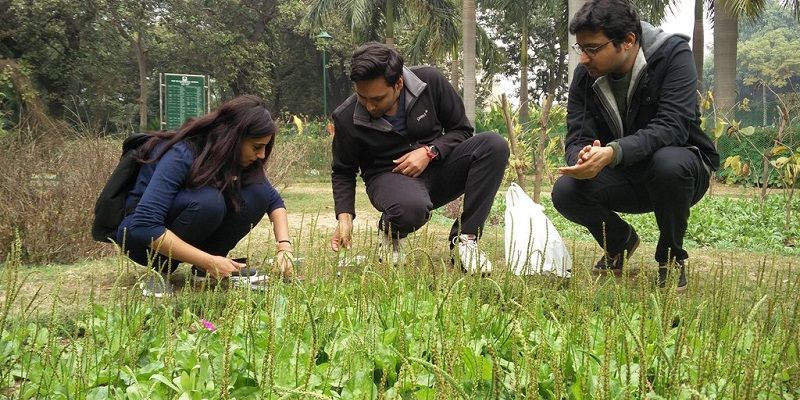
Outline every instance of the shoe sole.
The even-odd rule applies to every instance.
[[[145,290],[142,290],[142,295],[145,297],[162,298],[170,296],[168,295],[170,294],[160,293],[156,293]]]
[[[146,297],[162,298],[167,297],[173,293],[169,292],[154,292],[140,286],[141,291],[143,296]]]

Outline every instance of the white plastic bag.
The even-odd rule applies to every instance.
[[[527,275],[549,273],[562,277],[569,277],[572,266],[571,257],[564,242],[554,226],[544,213],[541,205],[537,204],[515,183],[511,183],[506,193],[505,230],[505,253],[506,263],[515,275]]]

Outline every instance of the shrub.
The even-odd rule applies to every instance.
[[[21,257],[27,262],[37,263],[50,262],[71,262],[102,252],[104,248],[92,240],[89,235],[94,201],[119,156],[120,146],[116,141],[95,138],[65,139],[46,138],[33,141],[20,140],[17,136],[10,135],[2,139],[0,146],[0,170],[5,171],[0,178],[0,259],[4,259],[16,231],[19,235],[24,252]]]

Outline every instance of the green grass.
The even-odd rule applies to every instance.
[[[299,270],[306,280],[292,284],[272,283],[266,291],[194,287],[186,282],[184,269],[172,278],[183,289],[173,299],[141,299],[135,285],[146,269],[115,256],[68,266],[22,266],[16,249],[2,269],[0,321],[0,398],[98,398],[163,399],[180,398],[366,399],[681,398],[795,398],[800,396],[800,323],[798,258],[791,250],[775,250],[768,246],[749,250],[738,247],[728,225],[714,222],[707,228],[717,236],[730,238],[732,248],[715,249],[690,245],[690,289],[680,296],[674,289],[657,290],[653,284],[652,239],[645,221],[634,222],[645,240],[624,278],[595,278],[588,272],[599,253],[596,247],[550,214],[574,252],[574,275],[569,281],[543,276],[518,278],[502,268],[502,226],[489,226],[483,243],[497,267],[491,278],[470,277],[450,268],[444,235],[451,221],[439,216],[409,240],[410,263],[396,268],[375,261],[374,213],[367,211],[366,196],[359,190],[360,215],[354,250],[369,260],[358,267],[339,267],[337,255],[326,249],[333,215],[328,187],[323,184],[283,191],[290,207],[296,253],[306,260]],[[726,199],[713,197],[694,208],[708,207],[716,218],[738,221],[743,232],[760,229],[774,220],[752,212],[751,203],[725,203]],[[262,224],[233,253],[248,255],[257,267],[272,255],[268,226]],[[203,326],[203,319],[216,325],[213,332]],[[764,237],[749,233],[752,240]]]

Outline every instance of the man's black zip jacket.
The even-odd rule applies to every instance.
[[[364,107],[358,103],[356,95],[352,95],[332,113],[335,131],[332,147],[332,185],[336,214],[349,213],[355,216],[355,179],[359,170],[365,183],[378,174],[390,171],[395,167],[394,160],[411,151],[423,146],[434,145],[440,154],[432,163],[436,163],[446,158],[454,147],[473,135],[473,129],[466,116],[462,100],[446,78],[435,68],[427,66],[404,68],[403,75],[406,117],[406,135],[394,132],[391,124],[383,118],[372,119]]]
[[[648,159],[660,148],[670,146],[680,146],[695,149],[709,169],[716,170],[719,166],[719,156],[710,138],[700,128],[700,116],[696,83],[697,75],[687,36],[669,34],[642,21],[643,35],[640,51],[633,69],[628,96],[629,109],[625,116],[620,116],[607,76],[593,78],[581,64],[576,68],[570,88],[568,102],[568,132],[565,139],[566,161],[568,165],[575,165],[580,149],[596,140],[615,149],[615,157],[610,167],[628,167]]]

